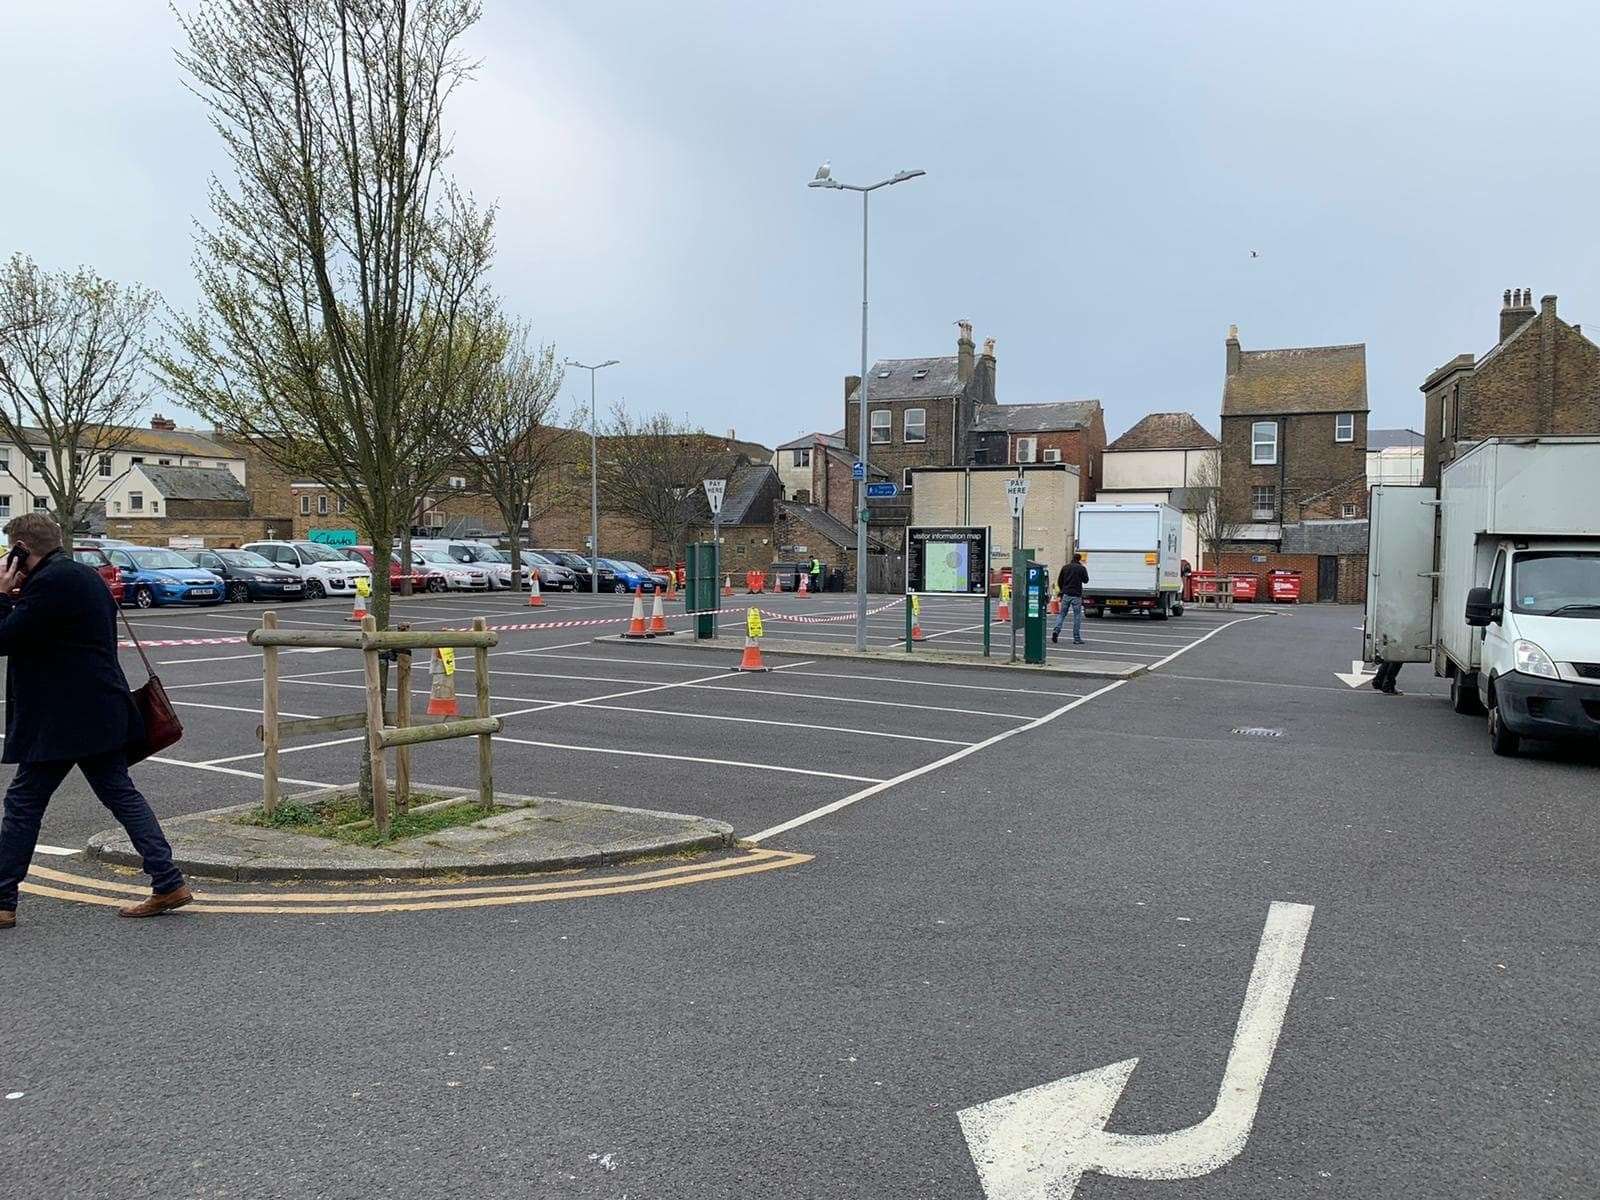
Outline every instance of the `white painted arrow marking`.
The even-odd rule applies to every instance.
[[[1276,901],[1270,907],[1215,1106],[1200,1123],[1171,1133],[1148,1135],[1109,1133],[1104,1129],[1139,1059],[1131,1058],[965,1109],[957,1113],[987,1200],[1069,1200],[1086,1170],[1123,1178],[1180,1180],[1207,1175],[1235,1158],[1247,1142],[1297,974],[1313,911],[1312,906]]]
[[[1357,688],[1369,683],[1376,672],[1375,667],[1369,669],[1361,660],[1352,660],[1351,673],[1334,672],[1335,676],[1351,688]]]

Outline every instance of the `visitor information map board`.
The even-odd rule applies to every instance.
[[[988,586],[989,527],[914,526],[907,529],[906,593],[945,595],[986,595]]]

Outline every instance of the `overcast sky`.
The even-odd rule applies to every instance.
[[[1215,428],[1227,325],[1237,322],[1245,348],[1365,341],[1374,425],[1416,425],[1424,374],[1456,353],[1489,349],[1504,288],[1558,293],[1564,317],[1599,324],[1600,71],[1600,7],[1587,0],[1372,3],[949,4],[933,0],[810,0],[804,4],[491,0],[471,43],[484,65],[454,106],[456,177],[500,210],[496,285],[541,336],[576,358],[623,360],[600,375],[601,403],[669,412],[770,444],[842,423],[842,376],[858,369],[860,200],[803,186],[824,157],[844,181],[868,181],[916,166],[929,174],[873,197],[872,357],[952,353],[958,318],[997,340],[1002,402],[1101,397],[1112,438],[1148,411],[1187,409]],[[215,139],[172,63],[175,21],[155,0],[12,0],[0,7],[0,252],[25,251],[52,268],[83,263],[191,306],[191,223],[205,220],[205,178],[221,165]],[[586,400],[586,374],[567,389]]]

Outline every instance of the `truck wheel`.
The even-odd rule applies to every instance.
[[[1496,755],[1509,757],[1518,755],[1520,747],[1520,737],[1505,727],[1496,698],[1491,691],[1488,710],[1488,730],[1492,750]]]
[[[1450,701],[1452,709],[1455,713],[1463,715],[1483,715],[1483,708],[1477,692],[1477,678],[1475,672],[1464,675],[1457,672],[1451,675],[1450,686]]]
[[[1170,596],[1163,595],[1156,609],[1150,610],[1149,615],[1152,620],[1166,621],[1170,615]]]

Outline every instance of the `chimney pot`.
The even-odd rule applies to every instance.
[[[1510,289],[1506,289],[1503,294],[1503,308],[1510,308],[1512,300],[1512,293]]]
[[[993,337],[987,337],[983,344],[982,353],[984,357],[992,359],[995,357],[996,345],[996,339]]]
[[[1557,296],[1553,294],[1545,294],[1541,299],[1540,303],[1541,307],[1541,311],[1547,311],[1552,316],[1556,314]]]
[[[972,322],[964,319],[957,322],[959,335],[957,345],[958,381],[965,384],[973,378],[975,371],[974,344],[972,338]]]

